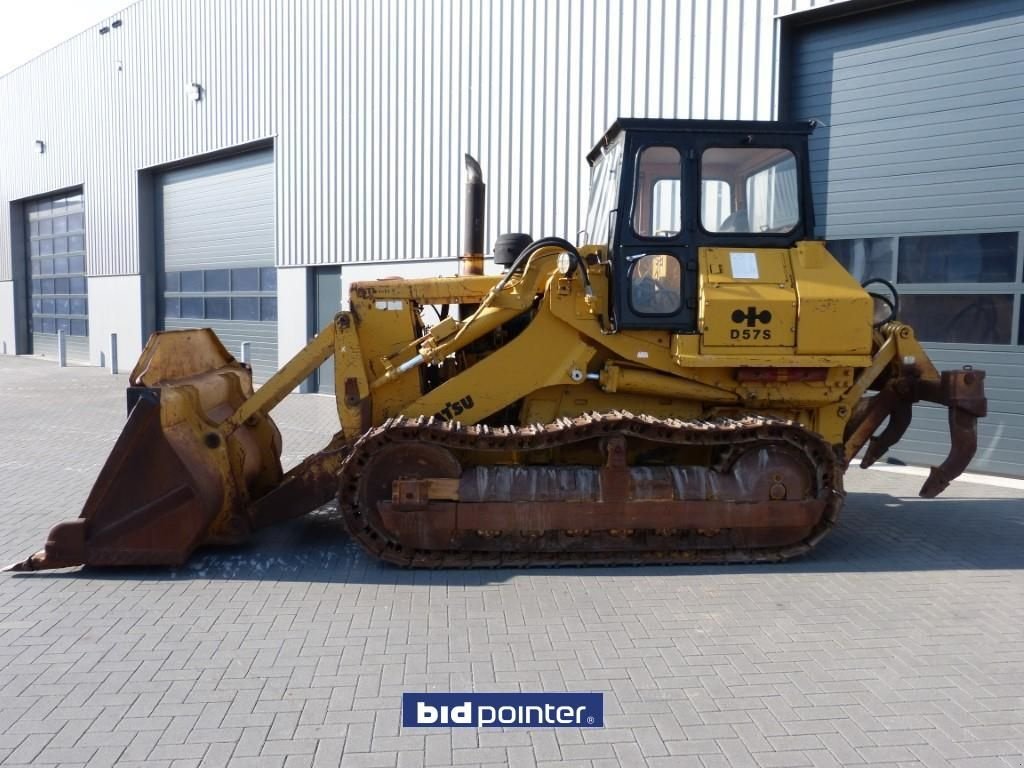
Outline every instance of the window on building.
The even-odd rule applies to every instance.
[[[856,279],[860,282],[873,278],[893,279],[896,250],[896,238],[866,238],[834,241],[827,241],[826,246],[829,251],[847,270]]]
[[[895,280],[900,296],[900,319],[913,327],[919,338],[931,342],[974,344],[1024,344],[1024,305],[1024,295],[1018,282],[1018,232],[869,238],[828,241],[827,248],[859,282],[876,277]]]
[[[1009,294],[902,294],[900,300],[900,319],[912,327],[922,341],[973,344],[1010,344],[1012,336],[1014,295]]]
[[[971,283],[988,283],[1015,282],[1017,272],[1017,232],[1004,233],[991,233],[901,237],[899,244],[898,282],[906,284]]]
[[[165,273],[164,302],[164,316],[168,318],[253,321],[262,320],[276,320],[276,298],[272,295],[276,290],[276,268],[252,268],[173,271]]]

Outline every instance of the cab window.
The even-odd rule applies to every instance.
[[[791,232],[799,222],[798,185],[795,156],[789,149],[768,147],[714,147],[704,150],[701,159],[701,185],[702,189],[701,222],[705,231],[716,233],[736,233],[751,234]]]
[[[635,188],[633,202],[632,227],[636,235],[649,238],[665,238],[677,236],[681,229],[682,213],[682,166],[680,153],[676,148],[668,146],[651,146],[642,150],[637,160]]]
[[[682,308],[681,285],[682,274],[679,262],[676,257],[670,254],[640,254],[633,263],[630,278],[630,304],[635,313],[645,315],[672,315]]]

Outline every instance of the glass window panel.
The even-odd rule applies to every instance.
[[[80,319],[73,319],[70,321],[71,327],[70,335],[79,336],[88,336],[88,321]]]
[[[617,203],[624,142],[621,137],[605,149],[600,157],[596,160],[591,172],[590,197],[583,243],[606,244],[610,233],[611,219],[611,212],[617,208]]]
[[[180,272],[165,272],[165,290],[171,292],[176,292],[180,291]]]
[[[892,279],[896,242],[894,238],[868,238],[831,241],[826,242],[827,249],[859,283],[871,278]]]
[[[703,222],[723,222],[733,213],[731,187],[728,182],[715,179],[702,179],[701,189],[702,193],[702,209],[701,214]]]
[[[85,274],[85,257],[80,255],[69,257],[69,273],[74,274]]]
[[[260,286],[259,269],[255,268],[246,268],[242,269],[232,269],[231,279],[232,291],[260,291]]]
[[[275,267],[260,268],[260,291],[273,292],[277,290],[277,275]]]
[[[792,231],[799,221],[799,190],[795,157],[789,149],[773,147],[713,147],[705,150],[701,157],[702,193],[714,196],[714,201],[705,199],[701,206],[702,227],[709,232],[756,233],[784,233]],[[726,189],[733,196],[725,206],[721,196]],[[725,186],[711,187],[709,181],[714,181]]]
[[[655,146],[642,149],[636,165],[636,176],[632,218],[632,228],[637,235],[645,237],[671,237],[677,235],[681,227],[681,213],[682,209],[681,192],[682,167],[680,154],[674,147]]]
[[[40,266],[40,273],[44,275],[52,275],[54,272],[54,264],[52,259],[42,259],[38,262]]]
[[[51,315],[56,313],[56,300],[52,299],[44,299],[38,300],[41,304],[41,313]]]
[[[652,200],[653,230],[656,236],[672,236],[679,233],[681,226],[681,181],[677,179],[661,179],[654,183]]]
[[[39,241],[34,240],[30,242],[30,256],[34,257],[38,256],[40,252],[40,248]]]
[[[40,293],[44,295],[52,295],[54,292],[54,279],[44,279],[39,281],[40,285]]]
[[[68,218],[65,216],[58,216],[53,219],[53,234],[65,234],[68,230]]]
[[[678,311],[682,307],[681,284],[681,271],[679,263],[675,257],[665,254],[646,254],[633,263],[630,273],[630,302],[633,310],[639,314],[655,315],[672,314]]]
[[[69,279],[65,278],[57,278],[53,280],[54,289],[53,293],[65,295],[70,293],[70,288]]]
[[[86,288],[86,277],[74,277],[69,279],[69,284],[70,288],[69,293],[76,294],[85,294],[87,289]]]
[[[42,328],[42,332],[51,334],[56,333],[56,321],[52,318],[43,318],[41,324]]]
[[[76,213],[68,216],[67,219],[67,231],[72,232],[79,232],[84,230],[84,213]]]
[[[59,237],[54,239],[53,246],[54,253],[60,254],[68,252],[68,237]]]
[[[65,318],[57,318],[56,321],[56,326],[59,331],[63,331],[65,334],[69,334],[71,330],[71,323],[69,319]]]
[[[40,255],[53,255],[53,246],[54,244],[52,239],[44,239],[39,241],[39,251]]]
[[[180,315],[180,300],[177,298],[165,298],[165,317],[172,318],[178,318]]]
[[[202,319],[204,310],[203,299],[196,297],[186,297],[180,299],[180,317],[191,319]]]
[[[205,299],[205,317],[208,319],[230,319],[229,299],[226,297],[213,297]]]
[[[69,251],[85,251],[85,240],[83,235],[71,235],[69,238]]]
[[[53,260],[53,269],[55,274],[68,274],[69,270],[69,261],[67,257],[58,257]]]
[[[981,344],[1009,344],[1011,339],[1013,295],[970,295],[942,294],[934,295],[902,294],[900,298],[900,320],[913,327],[918,337],[924,341]]]
[[[193,292],[191,293],[203,292],[203,272],[200,270],[180,272],[180,291],[185,292]]]
[[[798,188],[795,156],[787,151],[769,166],[748,176],[746,180],[746,200],[751,231],[782,233],[791,231],[799,219]]]
[[[265,297],[260,299],[260,319],[264,321],[277,321],[277,299],[273,297]]]
[[[32,309],[33,313],[38,314],[42,313],[43,309],[43,300],[40,298],[35,298],[35,296],[32,300]]]
[[[37,275],[41,273],[41,264],[39,260],[33,260],[30,262],[31,272],[32,275]]]
[[[229,289],[229,278],[230,270],[224,269],[210,270],[205,271],[205,292],[227,292]]]
[[[87,299],[79,297],[70,299],[70,314],[77,315],[87,315]]]
[[[65,209],[67,201],[66,198],[55,198],[51,200],[51,211],[62,211]]]
[[[36,237],[39,233],[39,225],[38,220],[33,218],[30,222],[29,231],[31,237]]]
[[[55,300],[56,308],[56,314],[62,314],[66,315],[71,313],[70,302],[70,298],[59,298]]]
[[[39,219],[39,235],[52,235],[53,231],[53,220],[48,218],[44,219]]]
[[[231,300],[231,318],[237,320],[241,320],[256,321],[260,319],[259,299],[255,297],[233,297]]]
[[[972,283],[1015,282],[1016,275],[1017,233],[993,233],[929,236],[909,236],[900,238],[898,268],[898,282],[903,283]]]

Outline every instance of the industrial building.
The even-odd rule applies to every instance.
[[[212,326],[235,354],[247,341],[257,378],[265,378],[330,319],[354,280],[452,273],[459,250],[462,153],[478,157],[488,184],[487,241],[508,230],[574,238],[585,210],[588,181],[584,155],[617,116],[815,120],[811,160],[818,233],[856,276],[889,278],[900,289],[902,318],[917,328],[938,365],[985,367],[991,404],[974,468],[1013,475],[1024,474],[1023,240],[1024,209],[1024,6],[1015,0],[848,0],[827,4],[806,0],[425,1],[142,0],[0,78],[0,348],[3,353],[55,356],[57,331],[65,333],[69,361],[100,366],[108,362],[113,332],[122,367],[134,360],[151,330]],[[926,409],[891,457],[910,463],[934,462],[946,453],[945,411]],[[327,369],[306,388],[329,392],[333,386]]]

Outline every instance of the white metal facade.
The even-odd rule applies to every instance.
[[[88,195],[89,276],[138,274],[140,261],[139,171],[263,139],[273,139],[277,166],[277,263],[286,266],[450,257],[458,253],[462,152],[479,157],[489,186],[488,243],[501,230],[573,236],[578,228],[588,179],[583,155],[616,115],[767,118],[773,113],[774,14],[815,4],[809,0],[270,0],[143,0],[0,79],[0,191],[0,281],[12,280],[10,201],[81,185]],[[203,99],[192,101],[191,83],[202,85]],[[35,140],[45,141],[45,153],[34,152]],[[98,34],[116,18],[122,25]]]

